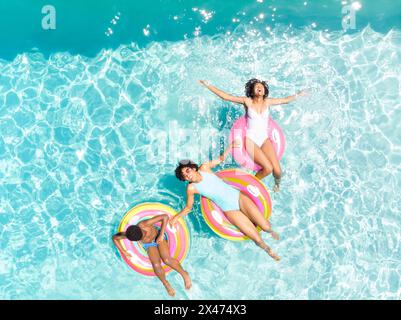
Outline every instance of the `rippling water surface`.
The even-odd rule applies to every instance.
[[[315,30],[311,27],[296,28],[282,25],[268,29],[240,23],[230,34],[202,35],[172,42],[160,41],[141,46],[135,43],[101,51],[93,57],[65,52],[53,53],[48,57],[39,52],[21,53],[11,60],[0,60],[0,297],[4,299],[49,298],[108,299],[167,299],[161,284],[155,278],[145,278],[131,271],[119,257],[110,239],[127,208],[145,201],[160,201],[178,210],[185,205],[184,185],[175,179],[173,172],[177,158],[188,156],[196,160],[206,159],[209,153],[204,141],[213,141],[213,134],[225,133],[243,112],[240,107],[217,99],[197,84],[197,79],[204,79],[234,94],[242,94],[245,81],[255,76],[268,80],[272,97],[286,96],[304,88],[313,88],[311,95],[288,105],[274,107],[272,115],[286,133],[287,147],[282,162],[284,176],[280,193],[272,194],[273,206],[272,223],[283,238],[275,244],[270,237],[263,236],[283,258],[278,264],[249,242],[235,243],[216,237],[202,220],[198,201],[187,219],[193,244],[184,265],[193,277],[193,289],[186,293],[179,277],[174,273],[168,276],[180,299],[400,299],[401,255],[400,235],[401,213],[401,31],[397,29],[379,33],[368,26],[347,35],[339,31]],[[176,150],[160,148],[166,137],[175,141]],[[171,128],[189,129],[194,139],[188,142],[183,132]],[[152,165],[145,161],[157,149],[155,158],[160,164]],[[264,181],[270,189],[274,181],[269,178]]]

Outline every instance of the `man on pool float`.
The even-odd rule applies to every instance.
[[[187,192],[187,202],[184,209],[170,220],[170,224],[174,225],[178,219],[188,214],[192,209],[194,201],[194,195],[199,194],[214,201],[221,209],[224,213],[229,221],[239,229],[244,234],[254,241],[256,245],[263,249],[275,260],[280,260],[279,256],[273,252],[271,248],[263,241],[257,229],[257,225],[266,232],[270,233],[275,240],[279,240],[279,235],[273,231],[269,222],[264,217],[252,200],[245,194],[224,182],[223,180],[213,173],[211,169],[217,166],[226,158],[232,147],[231,144],[222,155],[217,159],[204,163],[200,166],[189,160],[180,161],[179,165],[175,170],[176,177],[182,181],[188,181]]]
[[[185,288],[188,289],[191,287],[191,280],[188,273],[183,269],[179,262],[170,255],[168,243],[164,235],[168,220],[168,214],[162,214],[140,222],[136,225],[129,226],[126,232],[119,232],[112,237],[114,243],[122,254],[125,254],[128,259],[132,258],[130,252],[124,250],[120,242],[121,240],[126,239],[133,241],[141,241],[142,245],[147,252],[153,268],[154,272],[164,285],[169,295],[174,296],[175,292],[170,283],[166,280],[165,273],[161,265],[161,261],[179,273],[183,278],[185,284]],[[159,222],[162,222],[160,230],[155,224]]]

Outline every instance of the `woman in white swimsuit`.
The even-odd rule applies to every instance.
[[[247,127],[245,147],[250,156],[253,161],[263,168],[255,174],[260,180],[272,173],[275,179],[275,185],[273,189],[276,193],[279,189],[281,174],[281,168],[272,144],[269,139],[267,134],[268,130],[268,123],[270,107],[274,105],[286,104],[295,100],[299,96],[307,94],[303,91],[297,93],[297,94],[289,96],[285,98],[269,98],[269,88],[266,82],[256,79],[250,79],[245,86],[245,97],[241,97],[233,96],[211,85],[205,80],[198,81],[211,91],[224,100],[236,103],[242,104],[245,109],[248,123]]]

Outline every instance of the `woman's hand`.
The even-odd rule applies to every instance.
[[[242,146],[242,139],[235,139],[233,142],[233,148],[241,148]]]
[[[296,95],[297,96],[305,96],[309,94],[309,91],[307,90],[301,90],[303,91],[299,91]]]
[[[199,83],[207,87],[209,84],[207,80],[198,80]]]
[[[159,244],[161,244],[164,239],[163,235],[161,233],[156,239],[156,243]]]
[[[130,260],[134,257],[133,256],[131,252],[129,251],[125,251],[124,253],[127,259]]]
[[[179,217],[177,216],[173,216],[175,217],[170,218],[169,223],[171,227],[174,227],[177,222],[177,221]]]

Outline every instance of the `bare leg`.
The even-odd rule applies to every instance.
[[[240,231],[254,241],[257,246],[258,246],[268,253],[272,258],[276,260],[280,260],[279,256],[275,254],[269,246],[263,241],[254,225],[244,213],[240,211],[226,211],[225,214],[230,222],[237,227],[238,227]]]
[[[175,294],[175,290],[171,287],[170,283],[166,280],[165,275],[165,273],[161,265],[161,257],[160,257],[158,249],[155,247],[149,247],[147,251],[148,255],[153,267],[155,273],[160,280],[163,284],[167,291],[170,296],[174,296]]]
[[[241,211],[254,223],[267,233],[270,233],[275,240],[279,240],[279,235],[274,231],[272,229],[271,225],[269,221],[265,219],[264,215],[260,211],[253,201],[245,194],[241,192],[240,195],[239,202]]]
[[[257,172],[255,176],[260,179],[261,179],[269,175],[273,170],[273,166],[267,157],[262,150],[262,149],[257,146],[251,139],[247,138],[246,138],[245,142],[246,146],[246,149],[249,155],[253,161],[262,167],[262,169]]]
[[[274,192],[278,192],[280,187],[281,177],[282,173],[280,164],[273,146],[270,140],[268,138],[261,147],[262,150],[272,165],[273,167],[273,174],[275,181],[275,185],[273,189]]]
[[[170,256],[169,248],[168,243],[164,240],[158,245],[159,253],[164,263],[172,268],[178,272],[182,277],[184,281],[186,290],[190,289],[192,285],[191,280],[189,275],[182,267],[178,260]]]

